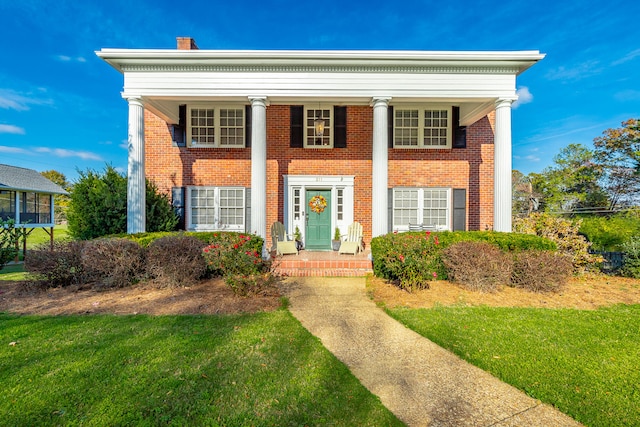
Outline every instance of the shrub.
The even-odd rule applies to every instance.
[[[85,240],[126,232],[127,222],[127,177],[119,173],[111,166],[107,166],[102,174],[91,170],[79,171],[80,178],[73,186],[70,196],[69,208],[67,213],[69,232],[75,238]],[[171,231],[175,229],[178,219],[167,196],[158,192],[157,187],[151,182],[146,180],[146,231]]]
[[[440,244],[438,235],[427,232],[414,233],[389,234],[372,242],[372,250],[374,254],[374,269],[378,275],[387,279],[394,283],[402,289],[409,291],[429,288],[428,282],[444,276],[444,268],[441,262],[438,248]]]
[[[624,259],[624,263],[621,269],[621,274],[627,277],[640,278],[640,237],[636,236],[630,239],[622,245],[622,249],[625,253]]]
[[[239,275],[229,275],[225,276],[225,282],[233,291],[236,295],[245,296],[272,295],[277,292],[276,281],[277,283],[277,278],[269,272],[266,272],[261,274]]]
[[[517,218],[514,222],[514,230],[521,233],[532,234],[548,238],[557,244],[558,251],[571,257],[574,271],[579,273],[596,266],[602,262],[602,258],[598,256],[593,255],[588,252],[591,245],[583,236],[579,234],[580,220],[574,223],[570,220],[544,213],[535,213],[526,218]]]
[[[572,273],[572,265],[571,258],[567,255],[546,251],[522,251],[514,254],[513,273],[512,272],[511,282],[513,286],[536,292],[557,292],[565,285]]]
[[[600,251],[620,251],[623,243],[629,240],[632,236],[640,234],[640,220],[632,215],[628,214],[618,214],[610,217],[598,216],[583,217],[581,220],[579,231],[593,244],[593,248]]]
[[[509,254],[504,253],[495,245],[487,242],[463,241],[451,245],[443,251],[442,258],[450,280],[457,283],[461,284],[471,290],[486,292],[494,292],[501,286],[509,283],[512,269],[512,260]]]
[[[85,277],[87,281],[100,287],[115,288],[128,286],[136,282],[144,276],[144,264],[143,249],[136,243],[126,239],[118,238],[109,238],[107,239],[99,239],[86,242],[82,255],[82,264]]]
[[[264,240],[259,236],[240,233],[221,232],[213,234],[210,244],[203,249],[202,253],[207,263],[209,273],[215,276],[224,276],[226,282],[238,295],[250,295],[261,291],[270,281],[265,279],[270,275],[270,263],[262,259],[261,254]]]
[[[155,240],[149,244],[146,254],[146,263],[147,273],[156,280],[158,284],[165,286],[184,286],[190,284],[203,277],[207,269],[207,263],[201,252],[205,244],[200,240],[194,237],[181,234],[165,236]]]
[[[81,283],[84,277],[82,258],[82,253],[86,242],[80,241],[59,241],[54,243],[52,248],[49,243],[40,245],[30,250],[25,258],[24,267],[29,274],[30,279],[45,282],[49,286],[60,286],[77,285]]]
[[[13,260],[18,255],[19,251],[17,247],[19,243],[20,233],[14,226],[15,222],[12,220],[4,221],[0,220],[0,271],[5,264]]]

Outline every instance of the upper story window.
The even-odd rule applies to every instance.
[[[187,114],[188,119],[187,134],[187,139],[191,147],[245,147],[245,111],[244,107],[223,106],[206,106],[190,105]]]
[[[333,148],[333,134],[332,130],[333,124],[333,108],[305,108],[305,147],[314,148]]]
[[[451,148],[452,144],[452,114],[451,107],[437,107],[429,106],[427,107],[395,107],[393,112],[394,128],[393,144],[395,148]]]

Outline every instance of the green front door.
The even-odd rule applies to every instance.
[[[331,250],[331,191],[329,190],[306,190],[306,221],[305,248],[309,250]]]

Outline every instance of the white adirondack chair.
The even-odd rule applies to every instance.
[[[290,254],[298,254],[296,242],[291,236],[287,234],[283,224],[279,222],[274,222],[271,228],[272,244],[272,251],[275,247],[277,255]]]
[[[345,238],[341,243],[339,250],[339,254],[343,254],[343,253],[356,255],[359,250],[362,251],[364,250],[363,241],[363,229],[361,223],[355,222],[349,226],[348,229],[347,235],[344,236]]]

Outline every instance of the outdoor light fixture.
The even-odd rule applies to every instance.
[[[325,121],[319,117],[317,117],[314,121],[314,125],[316,136],[323,136],[325,125]]]

